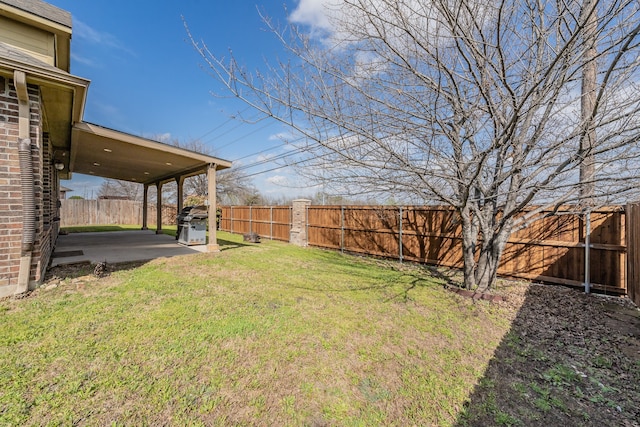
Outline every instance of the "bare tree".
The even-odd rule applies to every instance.
[[[114,197],[124,198],[128,200],[141,201],[143,193],[143,188],[141,184],[137,183],[111,179],[105,179],[101,185],[98,192],[98,196],[103,198]]]
[[[244,201],[250,198],[253,200],[258,192],[252,184],[250,179],[244,171],[238,169],[230,168],[217,172],[216,187],[216,192],[219,204],[245,204]],[[204,198],[208,192],[208,182],[206,174],[199,174],[186,179],[184,183],[184,188],[185,194],[199,198]],[[212,155],[212,148],[199,140],[191,140],[186,142],[182,142],[178,140],[172,140],[171,144],[188,150],[208,155]]]
[[[485,290],[493,285],[501,257],[510,234],[565,204],[574,204],[579,211],[581,188],[588,188],[589,204],[605,204],[624,199],[638,183],[640,120],[640,88],[639,3],[631,0],[369,0],[341,0],[326,9],[328,25],[318,28],[292,25],[282,31],[265,18],[286,49],[288,60],[270,64],[261,72],[250,73],[231,56],[226,58],[208,51],[206,45],[191,39],[213,74],[228,92],[264,114],[289,125],[308,141],[301,151],[310,175],[317,170],[343,194],[368,192],[410,202],[446,204],[456,209],[462,228],[465,287]],[[583,103],[582,81],[588,82],[589,100]]]

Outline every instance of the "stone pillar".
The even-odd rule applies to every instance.
[[[311,200],[303,199],[293,200],[292,217],[292,227],[290,233],[290,243],[299,246],[305,247],[308,245],[307,226],[307,207],[311,205]]]

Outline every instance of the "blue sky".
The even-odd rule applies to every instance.
[[[287,149],[276,136],[288,130],[277,123],[248,124],[232,118],[240,111],[251,116],[245,105],[235,100],[213,96],[211,92],[220,92],[220,85],[201,67],[202,61],[189,42],[183,23],[183,17],[195,38],[203,40],[214,54],[227,55],[230,48],[235,56],[251,70],[264,65],[264,58],[282,57],[282,48],[263,23],[257,9],[285,24],[288,18],[284,8],[307,23],[322,19],[319,6],[323,0],[235,0],[231,1],[185,0],[181,1],[121,0],[48,0],[52,4],[72,13],[73,27],[71,73],[91,80],[84,117],[87,121],[136,135],[185,141],[200,139],[212,148],[214,156],[246,165],[282,153]],[[285,168],[253,176],[255,186],[264,194],[271,197],[315,194],[316,189],[291,189],[276,183],[296,181]],[[63,185],[75,190],[72,194],[87,197],[96,196],[101,180],[76,173],[71,181],[63,181]],[[245,171],[252,174],[277,167],[276,163],[267,163]]]

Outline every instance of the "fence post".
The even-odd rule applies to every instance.
[[[252,233],[252,206],[249,206],[249,233]]]
[[[304,222],[305,238],[306,242],[305,246],[308,245],[309,227],[309,205],[308,205],[304,207]]]
[[[270,240],[273,240],[273,206],[271,206],[270,209]]]
[[[303,199],[293,200],[292,217],[292,227],[290,233],[290,243],[294,244],[294,245],[306,247],[308,244],[308,228],[307,210],[311,203],[311,200]]]
[[[401,205],[399,208],[399,262],[403,264],[403,209]]]
[[[233,206],[230,206],[230,224],[229,229],[230,227],[230,233],[233,233]]]
[[[345,211],[343,204],[341,207],[341,236],[340,245],[341,253],[344,253],[344,209]]]

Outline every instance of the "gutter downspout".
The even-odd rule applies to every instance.
[[[30,112],[29,99],[26,81],[26,75],[23,71],[14,70],[14,83],[19,103],[19,132],[18,136],[19,148],[20,181],[21,185],[23,210],[23,231],[21,249],[21,254],[17,288],[15,294],[20,294],[28,291],[31,268],[31,261],[35,238],[35,205],[33,165],[30,134]]]

